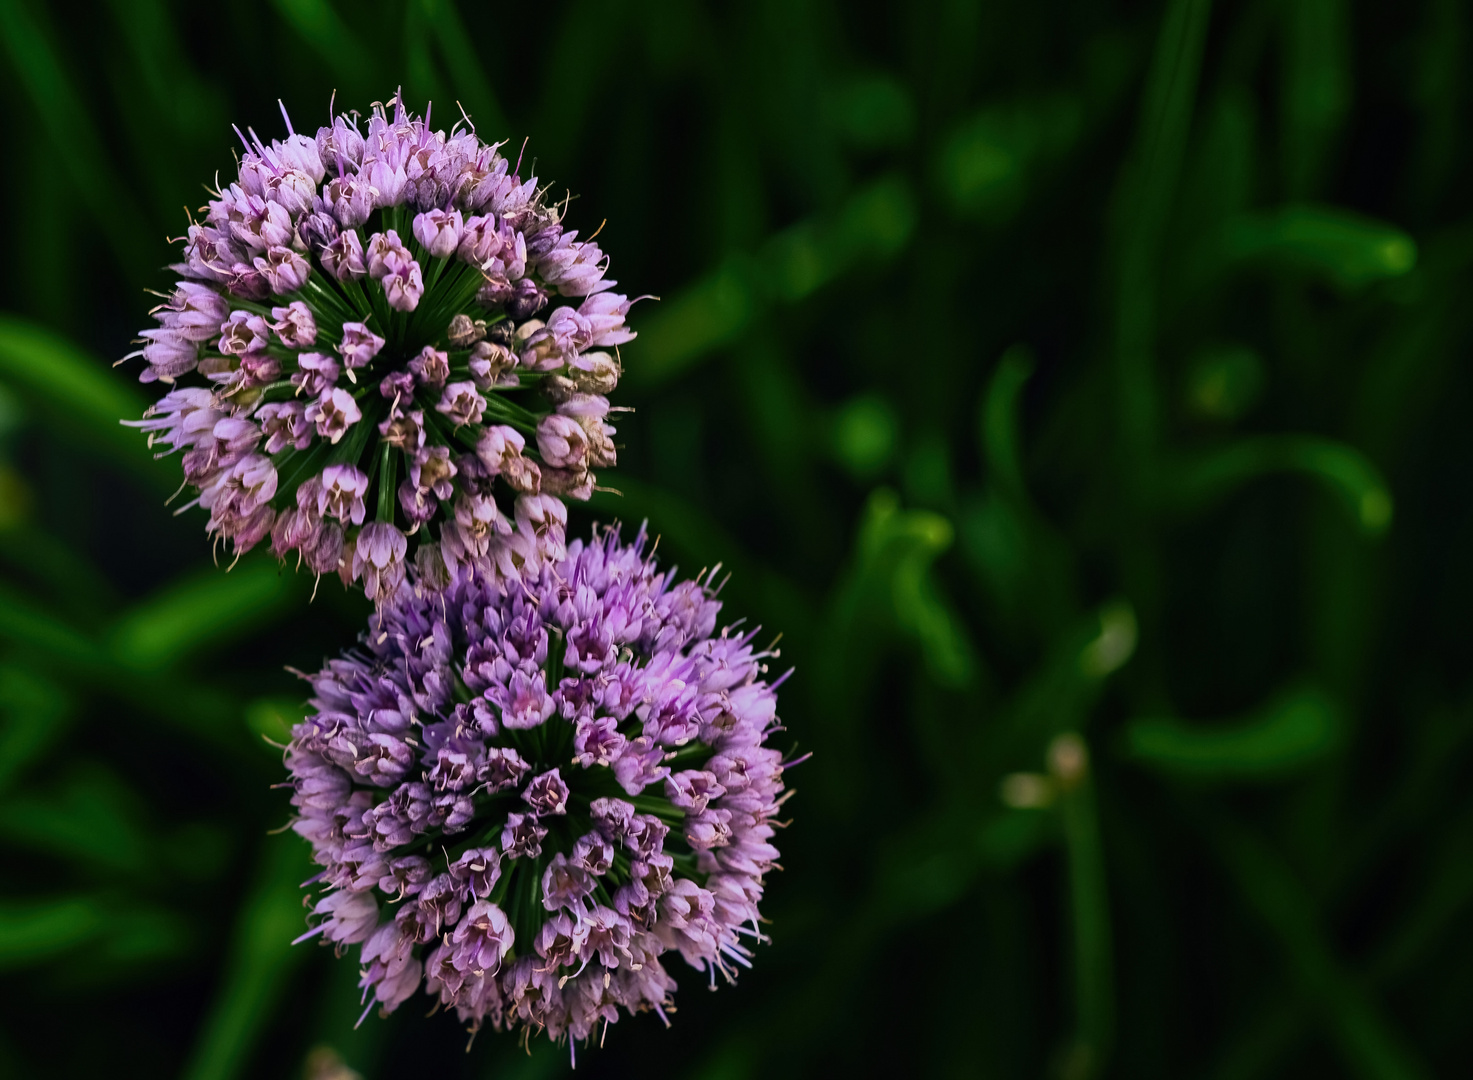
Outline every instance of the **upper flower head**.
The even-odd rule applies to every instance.
[[[402,583],[373,619],[361,651],[330,663],[314,677],[313,714],[295,728],[285,759],[294,783],[295,830],[311,842],[322,871],[315,933],[338,945],[362,942],[363,992],[391,1011],[421,986],[472,1026],[544,1028],[554,1039],[584,1039],[625,1010],[665,1012],[674,986],[661,957],[673,950],[712,980],[750,962],[741,935],[756,940],[764,875],[778,855],[771,842],[783,796],[783,758],[763,743],[778,727],[775,690],[750,634],[714,634],[719,607],[708,582],[674,582],[645,557],[643,532],[628,546],[611,529],[517,583],[498,582],[472,569],[458,572],[438,595]],[[360,537],[356,558],[374,564],[381,542]]]
[[[225,185],[187,230],[178,288],[153,312],[160,325],[142,332],[143,381],[169,383],[169,392],[136,424],[183,455],[185,479],[211,514],[208,529],[243,550],[268,537],[279,558],[294,550],[317,572],[336,571],[381,601],[391,594],[411,557],[405,535],[418,532],[423,581],[445,580],[464,562],[490,573],[521,573],[562,552],[561,521],[535,535],[523,531],[527,499],[568,495],[585,499],[595,485],[593,470],[615,464],[606,396],[617,382],[619,363],[607,350],[635,336],[624,326],[630,300],[612,292],[602,249],[563,227],[563,208],[472,131],[458,125],[447,133],[408,113],[398,95],[367,117],[340,115],[313,137],[294,133],[268,144],[250,132],[234,183]],[[349,466],[363,480],[357,517],[331,522],[301,490],[325,488],[328,472]],[[250,454],[251,497],[222,497]],[[493,465],[476,451],[488,442],[499,448]],[[181,394],[187,380],[203,390],[204,399]],[[228,441],[215,434],[219,420],[233,423]],[[365,504],[374,535],[363,540]]]

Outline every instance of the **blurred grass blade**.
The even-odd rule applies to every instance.
[[[1070,1075],[1089,1077],[1105,1076],[1114,1038],[1114,995],[1113,950],[1107,882],[1087,745],[1077,733],[1067,732],[1056,737],[1048,748],[1049,769],[1060,793],[1059,804],[1067,863],[1073,945],[1077,1040],[1070,1052]]]
[[[1422,1066],[1359,984],[1342,968],[1329,945],[1311,901],[1286,867],[1257,841],[1237,828],[1222,826],[1217,829],[1217,845],[1245,899],[1276,936],[1295,978],[1320,1009],[1327,1035],[1338,1050],[1347,1073],[1364,1080],[1430,1080],[1431,1074]]]
[[[291,969],[309,955],[310,946],[293,948],[291,942],[305,927],[300,881],[310,875],[304,847],[295,836],[269,836],[263,841],[254,886],[239,910],[222,986],[204,1023],[189,1064],[183,1075],[186,1080],[224,1080],[247,1073],[254,1045],[282,996],[282,987]]]
[[[0,900],[0,970],[44,960],[74,947],[94,937],[101,931],[105,919],[97,901],[84,898],[65,898],[54,900]]]
[[[1297,0],[1280,8],[1285,31],[1282,141],[1286,189],[1299,198],[1318,187],[1331,145],[1344,120],[1350,103],[1349,48],[1346,31],[1347,14],[1345,0]]]
[[[0,33],[13,68],[36,109],[50,141],[50,151],[60,162],[70,178],[74,196],[88,208],[98,229],[107,237],[121,266],[136,271],[143,253],[157,249],[145,239],[140,226],[144,220],[103,150],[105,145],[91,120],[92,113],[74,93],[79,82],[66,71],[43,27],[34,21],[22,0],[0,0]]]
[[[65,780],[47,795],[18,795],[0,802],[0,836],[14,845],[97,869],[118,873],[139,873],[147,867],[149,856],[147,831],[139,815],[139,797],[106,767],[86,762],[72,766]]]
[[[1229,260],[1259,260],[1302,268],[1348,290],[1409,273],[1417,263],[1418,251],[1415,240],[1396,227],[1340,208],[1324,206],[1292,206],[1270,213],[1242,215],[1229,220],[1224,227],[1224,250]]]
[[[647,523],[649,534],[657,540],[662,563],[671,568],[679,562],[689,576],[719,561],[731,575],[730,583],[722,593],[750,597],[753,610],[760,610],[767,624],[789,635],[800,636],[812,622],[814,601],[800,584],[773,572],[752,558],[745,547],[702,509],[669,492],[621,473],[615,479],[621,493],[595,492],[590,505],[607,519],[622,521],[628,539],[640,521]]]
[[[871,496],[858,540],[860,588],[880,586],[887,595],[897,624],[915,638],[931,673],[942,685],[960,687],[969,684],[974,674],[975,658],[963,624],[936,587],[931,575],[932,563],[953,543],[954,531],[949,521],[937,514],[920,510],[902,510],[894,493],[881,488]]]
[[[140,418],[148,405],[147,399],[101,360],[86,353],[57,334],[21,319],[0,314],[0,378],[41,409],[55,428],[80,439],[150,481],[157,488],[172,487],[168,470],[154,463],[145,436],[120,424],[120,420]]]
[[[1465,811],[1444,824],[1445,837],[1438,848],[1415,898],[1407,907],[1402,918],[1377,949],[1369,966],[1372,976],[1379,981],[1405,975],[1447,940],[1452,928],[1466,918],[1473,903],[1473,813]]]
[[[426,101],[432,104],[437,101],[452,110],[449,115],[458,118],[458,112],[452,105],[449,92],[443,83],[441,69],[432,54],[430,43],[430,29],[426,23],[423,5],[411,2],[405,5],[402,37],[404,82],[403,89],[409,99]]]
[[[737,340],[751,324],[762,303],[768,299],[797,302],[857,265],[885,262],[897,255],[911,240],[917,221],[916,197],[903,177],[885,176],[854,194],[833,221],[805,220],[769,238],[756,257],[732,256],[718,269],[634,322],[641,335],[626,381],[642,387],[668,381],[716,349]]]
[[[1246,779],[1273,778],[1299,770],[1327,756],[1342,744],[1345,722],[1337,705],[1316,687],[1305,687],[1288,692],[1253,715],[1232,723],[1190,724],[1174,719],[1136,719],[1125,728],[1124,745],[1130,757],[1167,774],[1208,779]]]
[[[989,105],[962,121],[945,139],[935,157],[932,171],[936,185],[955,213],[993,226],[1013,217],[1026,200],[1039,165],[1063,155],[1075,143],[1082,129],[1083,109],[1078,96],[1071,94],[1059,94],[1011,106]]]
[[[1012,497],[1022,499],[1025,494],[1021,457],[1021,437],[1019,417],[1022,392],[1034,368],[1034,360],[1025,346],[1014,346],[1006,351],[1000,359],[988,385],[981,410],[979,440],[994,481]]]
[[[492,142],[513,137],[514,133],[476,54],[475,40],[467,31],[452,0],[417,0],[434,33],[437,43],[462,104],[484,140]],[[447,120],[447,129],[455,121]]]
[[[652,312],[634,321],[639,330],[638,351],[632,352],[627,381],[640,385],[654,385],[674,377],[708,353],[738,338],[752,320],[757,302],[753,280],[755,273],[748,260],[733,257],[715,272],[696,282],[674,297],[660,302]]]
[[[26,598],[0,584],[0,640],[9,640],[28,649],[86,670],[94,669],[105,663],[102,653],[90,638],[70,625],[56,618]]]
[[[247,727],[259,738],[261,746],[274,758],[279,758],[282,752],[277,748],[291,739],[291,728],[305,719],[306,707],[300,699],[272,698],[259,698],[246,706],[244,719]]]
[[[835,459],[859,480],[870,478],[881,472],[894,458],[900,439],[900,422],[893,405],[881,394],[864,394],[844,402],[835,412],[830,433],[831,450]]]
[[[11,663],[0,664],[0,791],[37,759],[64,733],[72,718],[73,703],[69,695],[53,682],[30,669]]]
[[[367,59],[376,54],[367,49],[341,18],[328,0],[272,0],[273,5],[285,21],[317,54],[329,71],[347,84],[342,90],[349,91],[366,87],[370,77]]]
[[[65,604],[70,615],[88,622],[111,611],[117,604],[116,589],[96,564],[58,539],[28,523],[18,527],[0,528],[0,558],[44,589],[49,596]]]
[[[806,221],[777,234],[764,245],[760,257],[764,271],[761,279],[775,298],[788,303],[798,302],[860,262],[888,260],[905,246],[914,230],[916,214],[913,195],[904,178],[888,175],[853,195],[834,222]]]
[[[1309,435],[1276,435],[1245,439],[1176,467],[1170,494],[1186,508],[1194,510],[1221,499],[1251,480],[1277,473],[1299,473],[1323,483],[1345,506],[1360,529],[1371,536],[1381,533],[1391,524],[1393,500],[1380,471],[1360,452],[1342,443]]]
[[[228,570],[208,566],[138,605],[122,617],[109,637],[114,655],[125,665],[137,671],[156,671],[177,663],[198,650],[244,634],[268,622],[305,598],[309,583],[262,553]]]
[[[1177,184],[1196,97],[1197,84],[1211,8],[1210,0],[1172,0],[1167,9],[1154,51],[1141,105],[1140,129],[1134,188],[1129,195],[1137,240],[1153,248],[1170,207]]]
[[[1105,604],[1099,611],[1099,633],[1080,651],[1079,662],[1080,671],[1091,678],[1102,679],[1122,667],[1134,654],[1138,641],[1139,630],[1134,610],[1128,602],[1118,599]]]
[[[1010,872],[1057,837],[1058,829],[1053,815],[1032,809],[1009,809],[986,818],[976,832],[976,851],[984,865],[1000,872]]]
[[[217,86],[201,80],[191,64],[177,26],[163,0],[108,0],[108,6],[129,50],[135,85],[147,93],[139,95],[140,114],[165,119],[177,131],[195,139],[216,139],[218,125],[223,122],[223,103]],[[144,163],[153,169],[154,182],[161,192],[171,187],[176,171],[167,155],[153,155]]]
[[[1194,104],[1210,8],[1209,0],[1171,0],[1156,41],[1142,100],[1137,143],[1121,184],[1116,220],[1121,235],[1115,286],[1117,385],[1121,448],[1134,472],[1140,472],[1156,437],[1157,409],[1154,362],[1157,257],[1162,231],[1174,202]]]

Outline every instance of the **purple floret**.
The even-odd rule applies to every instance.
[[[784,792],[784,760],[766,741],[781,728],[765,662],[775,653],[756,650],[752,634],[715,633],[719,606],[709,579],[676,583],[647,556],[643,529],[630,545],[606,529],[513,584],[465,566],[436,592],[409,574],[372,619],[359,651],[331,662],[313,677],[312,713],[295,728],[285,758],[293,783],[294,829],[312,844],[321,892],[313,901],[314,935],[338,948],[360,943],[365,1003],[390,1012],[421,987],[472,1028],[545,1030],[553,1040],[587,1040],[624,1011],[667,1013],[675,984],[664,963],[676,953],[714,982],[751,963],[750,943],[763,941],[759,911]],[[599,651],[573,646],[577,635],[606,643]],[[376,539],[357,558],[378,560]]]

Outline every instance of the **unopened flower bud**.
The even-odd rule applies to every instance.
[[[576,420],[557,414],[552,414],[542,418],[537,429],[537,439],[539,452],[545,464],[558,468],[580,467],[587,457],[588,443],[586,434]]]
[[[582,354],[574,364],[570,365],[570,374],[579,389],[587,394],[606,395],[616,388],[621,372],[617,360],[607,352],[591,352]]]
[[[578,390],[577,384],[572,380],[560,375],[549,375],[541,380],[540,387],[544,394],[555,406],[560,405],[569,400]]]
[[[468,315],[461,313],[452,318],[447,331],[447,338],[452,347],[456,349],[468,348],[486,336],[486,324],[484,320],[472,320]]]

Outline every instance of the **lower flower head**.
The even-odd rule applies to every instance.
[[[778,855],[771,842],[784,793],[782,757],[764,743],[778,728],[775,688],[750,634],[714,633],[719,607],[708,582],[675,582],[644,555],[644,533],[626,546],[611,529],[569,549],[523,583],[504,584],[468,568],[433,593],[404,582],[374,617],[361,651],[332,662],[314,677],[313,713],[295,729],[285,757],[294,785],[295,830],[310,841],[322,870],[314,933],[339,945],[362,943],[364,997],[391,1011],[421,986],[471,1026],[545,1028],[551,1037],[584,1039],[623,1010],[665,1012],[675,985],[663,962],[674,952],[713,979],[749,964],[766,874]],[[360,541],[359,558],[373,564],[379,544]]]

